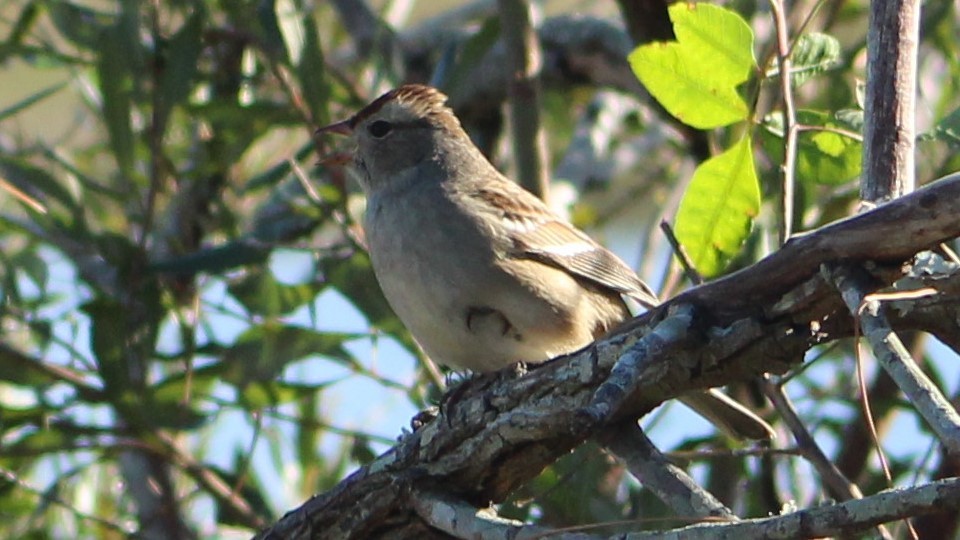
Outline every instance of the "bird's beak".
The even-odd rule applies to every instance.
[[[352,135],[353,131],[349,120],[342,121],[319,128],[315,133],[318,135],[323,134],[330,133],[347,136]]]
[[[322,127],[316,130],[315,135],[318,137],[325,134],[334,134],[348,136],[353,135],[353,129],[350,124],[349,119]],[[346,165],[352,161],[352,155],[348,152],[339,152],[321,156],[320,163],[326,166],[342,166]]]

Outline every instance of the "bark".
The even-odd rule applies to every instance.
[[[780,251],[737,273],[686,292],[638,318],[619,331],[580,352],[519,373],[514,370],[468,380],[449,394],[437,417],[401,440],[396,446],[328,492],[316,496],[260,534],[258,538],[345,538],[442,536],[418,508],[420,493],[444,493],[444,500],[481,508],[501,500],[576,445],[617,423],[641,417],[662,402],[691,390],[748,380],[764,373],[782,373],[799,363],[808,347],[853,335],[853,321],[839,293],[821,274],[821,265],[842,264],[870,271],[871,290],[879,290],[904,275],[904,265],[915,253],[960,235],[960,175],[954,175],[878,208],[789,241]],[[921,281],[939,294],[893,302],[887,314],[890,326],[898,331],[931,327],[931,331],[948,333],[954,343],[960,342],[960,274],[921,277]],[[858,530],[892,518],[892,513],[849,514],[835,530]],[[903,506],[896,515],[919,515],[918,506]]]

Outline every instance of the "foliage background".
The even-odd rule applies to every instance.
[[[494,76],[498,13],[491,1],[461,7],[399,1],[370,9],[358,1],[65,2],[17,0],[0,8],[0,322],[0,534],[9,537],[117,537],[136,532],[149,537],[246,536],[388,447],[415,411],[437,402],[444,377],[428,367],[379,294],[354,223],[363,206],[354,184],[337,171],[314,167],[327,142],[311,140],[315,127],[345,117],[382,91],[404,81],[432,82],[445,90],[476,141],[506,171],[514,164],[505,134],[503,74]],[[775,133],[779,96],[771,64],[774,39],[767,5],[745,1],[726,4],[750,23],[759,67],[739,90],[750,107],[749,121],[703,133],[682,126],[649,97],[630,72],[625,56],[644,36],[615,3],[549,2],[540,32],[544,41],[543,112],[553,179],[551,202],[631,262],[665,297],[687,285],[656,227],[661,217],[672,218],[695,167],[752,129],[763,204],[745,244],[722,271],[754,262],[777,246],[779,137]],[[789,503],[807,507],[830,496],[784,434],[771,451],[744,452],[680,407],[666,407],[644,423],[655,442],[681,460],[723,500],[748,515],[766,515]],[[633,518],[655,525],[670,513],[601,451],[589,446],[561,460],[500,511],[557,526]],[[846,476],[870,493],[887,485],[863,427],[850,347],[817,350],[786,387],[818,441]],[[864,2],[791,3],[788,16],[796,35],[817,31],[836,37],[835,59],[796,81],[801,122],[855,132],[867,24]],[[921,32],[918,178],[925,182],[955,169],[959,71],[954,2],[926,2]],[[849,214],[855,203],[859,149],[846,138],[815,130],[802,136],[795,228],[803,231]],[[956,474],[958,463],[945,455],[881,373],[867,365],[873,404],[897,485]],[[912,350],[951,397],[958,391],[957,357],[928,337],[916,335]],[[593,29],[597,40],[578,42],[562,34],[566,28]],[[764,412],[756,392],[741,387],[734,392]],[[955,517],[930,527],[955,531]]]

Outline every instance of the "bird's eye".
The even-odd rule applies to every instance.
[[[375,138],[382,138],[386,136],[391,131],[393,127],[391,123],[386,121],[381,120],[377,120],[372,123],[368,126],[368,132]]]

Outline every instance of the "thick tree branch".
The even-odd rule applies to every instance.
[[[398,538],[424,534],[424,524],[411,509],[410,496],[414,490],[441,491],[480,508],[501,499],[604,426],[582,413],[621,356],[672,313],[693,310],[684,341],[671,345],[668,354],[651,349],[638,365],[635,382],[624,386],[625,396],[607,417],[611,423],[640,417],[659,404],[682,393],[755,377],[765,372],[781,373],[797,363],[811,345],[851,336],[854,323],[837,291],[819,275],[820,264],[876,261],[876,287],[887,286],[902,275],[901,265],[918,251],[960,235],[960,175],[955,175],[866,213],[833,224],[793,240],[775,254],[731,276],[688,291],[627,324],[621,331],[575,354],[535,367],[520,376],[511,370],[466,381],[444,405],[436,419],[405,437],[393,448],[328,492],[314,497],[258,537],[297,538],[365,538],[388,529]],[[936,286],[946,292],[890,319],[896,329],[916,327],[926,309],[938,310],[937,319],[960,320],[959,276],[954,273],[941,279]],[[849,522],[856,527],[871,527],[882,520],[872,514],[862,522]]]
[[[865,102],[864,146],[861,191],[861,199],[870,202],[882,202],[913,190],[915,183],[914,145],[915,141],[915,101],[917,82],[917,51],[919,40],[920,0],[872,0],[870,4],[867,59],[867,82]]]

